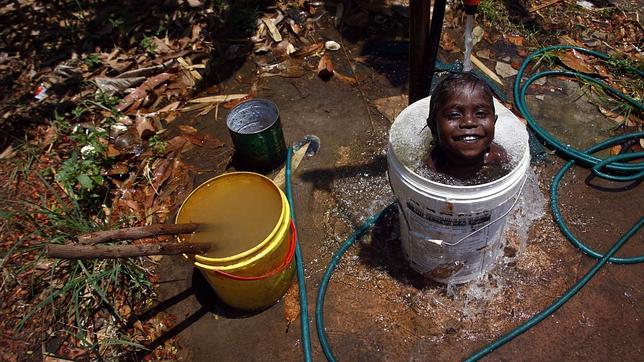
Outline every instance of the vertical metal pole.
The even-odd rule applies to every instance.
[[[441,35],[446,5],[446,0],[436,0],[433,8],[431,20],[431,26],[429,36],[427,53],[428,51],[427,61],[428,73],[427,82],[428,86],[426,91],[428,96],[431,87],[436,61]]]
[[[431,11],[431,0],[410,0],[410,60],[409,77],[410,81],[409,92],[409,102],[410,104],[429,95],[441,34],[446,4],[446,0],[435,0],[433,10]],[[431,14],[431,27],[430,24],[430,12]]]
[[[409,104],[427,96],[429,87],[427,81],[428,77],[427,60],[428,52],[427,52],[430,23],[430,18],[431,0],[410,0],[410,12],[409,35],[410,39],[409,46]]]

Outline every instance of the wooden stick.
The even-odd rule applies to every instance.
[[[156,243],[154,244],[112,245],[108,246],[85,245],[75,244],[51,244],[47,245],[47,256],[51,258],[70,259],[98,259],[135,257],[153,255],[173,255],[185,253],[188,254],[201,254],[206,252],[210,249],[211,245],[202,243]]]
[[[472,53],[471,58],[471,60],[473,64],[477,66],[482,71],[493,80],[500,84],[502,86],[504,85],[503,81],[491,70],[482,62],[474,55]]]
[[[202,225],[195,223],[187,223],[185,224],[156,224],[145,226],[114,230],[102,231],[85,234],[77,237],[79,243],[91,245],[115,240],[136,239],[144,238],[158,235],[189,234],[195,231]]]

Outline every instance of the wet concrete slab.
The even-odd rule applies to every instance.
[[[388,213],[344,255],[329,285],[324,307],[326,332],[337,360],[461,360],[542,310],[577,281],[595,262],[582,254],[565,239],[553,221],[546,204],[527,203],[527,207],[544,207],[544,212],[529,229],[517,224],[505,235],[509,248],[496,269],[480,280],[462,286],[446,286],[427,281],[409,268],[402,255],[396,210]],[[272,99],[279,107],[286,140],[289,145],[311,133],[322,140],[319,153],[303,161],[293,178],[294,199],[308,291],[313,360],[325,360],[317,338],[313,313],[317,291],[325,268],[338,247],[365,219],[395,200],[387,181],[385,151],[389,121],[370,106],[373,99],[404,93],[380,73],[358,64],[358,73],[364,80],[359,89],[335,78],[325,83],[312,73],[300,78],[267,77],[259,84],[257,96]],[[643,265],[607,265],[577,296],[547,320],[490,355],[490,360],[612,360],[641,360],[644,325],[642,321]],[[197,271],[181,257],[164,257],[160,264],[159,307],[176,316],[176,325],[164,338],[179,336],[182,359],[194,361],[252,361],[302,360],[302,350],[299,321],[289,325],[285,317],[283,300],[259,314],[243,314],[225,307],[216,298]],[[576,234],[597,250],[604,251],[644,213],[644,193],[641,187],[589,179],[587,170],[576,167],[564,180],[561,192],[562,212]],[[601,122],[580,104],[585,99],[562,101],[568,94],[552,92],[545,101],[531,103],[536,115],[553,124],[583,112],[586,122]],[[230,141],[224,124],[225,110],[221,110],[216,121],[211,113],[204,117],[186,117],[175,124],[189,123],[202,132]],[[534,189],[547,199],[549,181],[563,163],[556,155],[549,155],[546,162],[532,167]],[[626,245],[620,255],[642,255],[644,238],[641,231]],[[565,123],[571,138],[587,139],[587,123]],[[231,83],[227,91],[247,91],[243,85]],[[197,184],[212,176],[205,172],[195,178]],[[336,52],[334,62],[347,62]]]

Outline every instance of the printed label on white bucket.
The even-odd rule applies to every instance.
[[[437,212],[436,210],[423,206],[420,202],[410,199],[406,202],[406,209],[410,211],[412,220],[418,220],[421,225],[426,221],[433,224],[436,230],[448,232],[452,231],[456,233],[461,233],[468,228],[474,231],[491,220],[491,212],[488,210],[478,212],[464,213]]]

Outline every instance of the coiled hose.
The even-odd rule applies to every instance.
[[[529,55],[524,61],[516,77],[514,85],[514,100],[517,107],[535,133],[552,147],[570,159],[558,172],[552,180],[550,202],[553,215],[556,222],[564,234],[572,243],[584,253],[599,260],[575,285],[544,310],[492,343],[470,356],[466,361],[476,361],[533,327],[553,313],[575,295],[600,269],[607,262],[619,264],[632,264],[644,261],[644,256],[625,258],[614,257],[615,253],[623,246],[625,242],[639,231],[644,224],[644,216],[640,218],[631,228],[614,243],[607,253],[603,255],[593,250],[573,235],[562,217],[558,204],[558,191],[560,183],[565,173],[577,162],[586,166],[590,165],[594,174],[599,177],[614,181],[627,181],[640,182],[644,176],[644,163],[623,163],[624,160],[640,159],[644,157],[644,152],[631,153],[609,157],[603,160],[593,156],[595,152],[630,139],[638,139],[644,137],[644,132],[637,132],[611,138],[585,150],[580,151],[559,141],[552,135],[539,126],[530,113],[525,102],[527,89],[531,83],[540,78],[551,75],[579,78],[600,86],[619,98],[627,102],[640,110],[644,109],[641,103],[610,87],[603,82],[583,74],[567,71],[545,71],[534,74],[521,85],[521,80],[528,65],[533,59],[547,52],[563,50],[576,50],[606,60],[610,60],[608,56],[602,53],[574,46],[551,46],[539,50]],[[642,77],[642,72],[636,69],[630,69]]]

